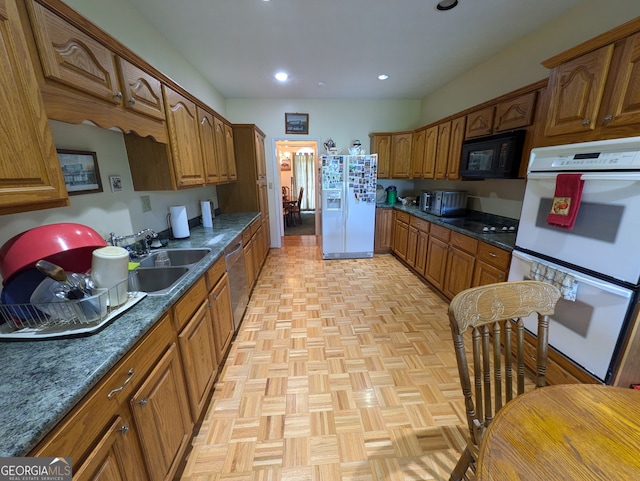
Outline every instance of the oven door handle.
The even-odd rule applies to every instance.
[[[598,173],[582,173],[582,180],[606,180],[629,181],[640,181],[640,172],[600,172]],[[560,172],[530,172],[527,177],[529,179],[555,179]],[[573,172],[577,174],[581,172]]]
[[[584,283],[593,287],[627,299],[631,297],[632,291],[624,287],[608,282],[596,278],[576,271],[530,255],[517,250],[512,251],[512,257],[525,262],[529,264],[537,261],[543,264],[567,273],[571,275],[580,283]],[[579,286],[578,288],[578,294],[580,291]]]

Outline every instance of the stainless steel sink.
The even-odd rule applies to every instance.
[[[140,266],[129,274],[129,290],[134,291],[142,291],[152,296],[168,294],[184,277],[188,272],[210,252],[211,248],[177,248],[175,249],[164,249],[156,251],[140,261]],[[160,259],[165,259],[166,265],[161,265]]]
[[[139,267],[129,274],[129,290],[145,292],[149,295],[161,295],[169,293],[189,271],[189,268],[184,266],[168,266],[164,267]]]
[[[174,249],[165,249],[154,251],[147,257],[140,261],[140,267],[156,267],[156,260],[165,255],[168,259],[168,265],[173,266],[189,266],[197,263],[205,257],[212,250],[209,248],[178,248]]]

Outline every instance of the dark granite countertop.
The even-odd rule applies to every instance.
[[[386,204],[377,204],[377,208],[386,208],[399,210],[410,214],[435,224],[441,225],[450,229],[480,240],[487,243],[511,252],[515,246],[516,234],[512,233],[487,234],[474,232],[464,228],[449,223],[441,217],[425,213],[416,206],[412,205],[403,205],[399,203],[393,206]],[[517,228],[518,220],[497,215],[484,213],[476,211],[468,211],[468,214],[464,217],[490,224],[514,224]]]
[[[209,247],[213,250],[196,266],[187,275],[170,294],[163,296],[148,296],[113,321],[100,331],[87,337],[20,342],[0,342],[0,357],[2,361],[2,379],[0,383],[0,456],[25,456],[73,407],[131,348],[162,316],[170,307],[224,252],[225,247],[255,219],[260,215],[256,212],[251,213],[225,214],[215,217],[213,229],[198,227],[191,229],[190,238],[170,241],[168,247]]]

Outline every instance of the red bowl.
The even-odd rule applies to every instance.
[[[73,223],[56,223],[33,228],[15,236],[7,241],[0,249],[0,274],[3,285],[17,273],[26,269],[34,268],[36,262],[42,258],[60,266],[67,271],[74,272],[86,272],[91,268],[92,252],[96,249],[107,245],[106,241],[93,229],[84,225]]]

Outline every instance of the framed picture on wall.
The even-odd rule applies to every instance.
[[[67,191],[69,195],[73,195],[102,192],[103,190],[100,177],[96,152],[57,149],[58,157],[60,162]]]
[[[291,171],[291,164],[290,160],[286,159],[288,160],[282,160],[280,164],[280,170],[283,171]]]
[[[301,113],[285,113],[285,134],[309,134],[309,114]]]

